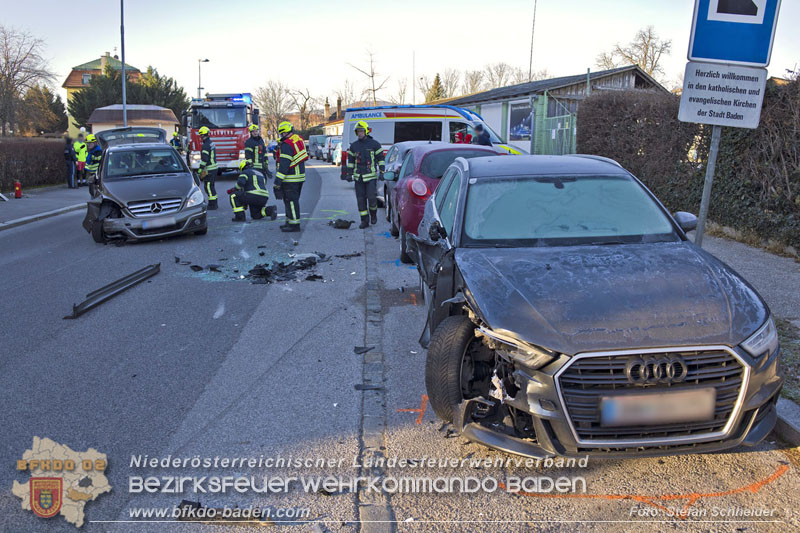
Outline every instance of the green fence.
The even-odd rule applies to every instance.
[[[577,115],[573,113],[563,104],[555,98],[545,93],[537,98],[533,105],[533,114],[534,112],[531,153],[543,155],[560,155],[576,153]]]

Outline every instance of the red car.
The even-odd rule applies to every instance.
[[[400,260],[405,263],[412,263],[406,249],[406,232],[416,234],[419,223],[423,216],[426,200],[433,193],[446,169],[459,157],[469,158],[493,156],[498,155],[498,151],[488,146],[457,144],[430,143],[417,146],[408,151],[398,173],[387,171],[384,175],[385,181],[395,181],[390,198],[391,212],[392,235],[399,236],[401,245]]]

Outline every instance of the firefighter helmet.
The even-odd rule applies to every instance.
[[[359,120],[356,124],[355,126],[355,130],[362,129],[366,132],[364,133],[369,133],[370,129],[367,122],[363,120]]]
[[[285,122],[281,122],[278,126],[278,133],[281,134],[288,133],[292,131],[293,127],[291,123],[287,121],[283,121]]]
[[[92,134],[88,134],[86,137],[86,141],[89,142],[96,142],[96,136]]]
[[[210,130],[209,129],[208,127],[204,126],[198,129],[199,136],[200,135],[209,135]]]
[[[245,167],[250,163],[247,159],[243,159],[238,162],[238,167],[240,171],[244,170]]]
[[[248,129],[250,132],[257,131],[259,130],[259,126],[256,124],[251,124],[248,128]]]

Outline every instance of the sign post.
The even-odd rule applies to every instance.
[[[719,147],[722,126],[757,129],[760,118],[767,76],[765,67],[769,64],[781,0],[695,0],[695,5],[684,81],[678,120],[713,126],[695,242],[698,246],[702,244],[710,203],[714,174]]]

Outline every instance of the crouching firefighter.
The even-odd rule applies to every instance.
[[[202,140],[201,157],[198,174],[199,178],[203,181],[208,198],[208,210],[214,210],[218,208],[218,204],[215,184],[219,171],[216,159],[216,149],[215,144],[211,141],[208,127],[202,126],[198,132]]]
[[[292,123],[285,121],[278,125],[278,131],[281,137],[281,141],[278,147],[277,169],[274,190],[277,199],[283,199],[286,213],[286,223],[280,227],[281,231],[288,232],[295,232],[300,231],[300,210],[299,201],[303,184],[305,180],[305,161],[309,158],[302,138],[294,132]]]
[[[377,224],[377,183],[378,171],[384,172],[384,155],[382,145],[369,135],[369,127],[366,121],[361,120],[356,123],[355,130],[358,139],[350,145],[347,154],[347,170],[346,177],[347,181],[355,181],[355,189],[358,208],[361,219],[360,229],[366,228],[371,224]]]
[[[246,216],[245,210],[249,208],[252,220],[262,219],[268,216],[274,221],[277,217],[277,206],[267,206],[269,195],[264,174],[254,169],[249,160],[241,160],[239,164],[239,175],[235,187],[229,190],[230,201],[234,214],[233,222],[246,222]]]

